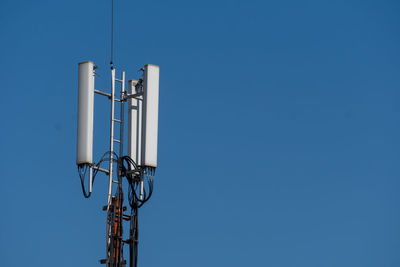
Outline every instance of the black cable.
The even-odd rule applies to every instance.
[[[89,198],[91,196],[91,192],[87,193],[86,192],[85,188],[84,181],[86,174],[88,166],[88,165],[84,164],[86,165],[78,165],[78,172],[80,177],[81,185],[84,197],[87,198]]]
[[[138,218],[138,209],[142,206],[151,198],[154,185],[152,175],[154,175],[155,169],[153,168],[143,168],[139,166],[128,156],[119,157],[115,152],[111,153],[109,150],[101,157],[93,171],[92,184],[93,185],[96,176],[102,163],[108,161],[118,162],[117,163],[118,188],[115,197],[119,199],[120,210],[119,219],[121,220],[117,226],[122,228],[115,229],[121,236],[114,236],[114,221],[112,220],[108,223],[111,223],[110,228],[112,240],[110,249],[113,249],[114,241],[122,237],[123,198],[122,181],[125,176],[129,185],[128,188],[128,201],[131,208],[130,225],[130,236],[129,240],[130,252],[130,267],[137,267],[138,257],[138,239],[139,235]],[[83,193],[86,198],[90,197],[91,192],[87,193],[84,185],[84,181],[89,165],[86,164],[77,166],[80,176]],[[123,243],[119,243],[119,258],[109,258],[113,262],[123,263]],[[143,182],[143,192],[140,191]]]
[[[139,168],[133,164],[139,173],[136,177],[127,177],[129,184],[129,189],[130,193],[128,194],[129,200],[131,207],[131,215],[130,238],[130,267],[137,267],[138,259],[138,241],[139,235],[138,212],[139,208],[145,204],[149,200],[152,195],[153,191],[153,180],[151,176],[154,172],[153,170],[144,170]],[[142,182],[146,182],[149,191],[146,190],[146,186],[144,186],[143,191],[143,199],[141,200],[136,191],[141,189],[140,187]],[[126,161],[129,162],[134,161],[127,156]]]
[[[94,184],[95,178],[99,170],[99,168],[103,162],[112,160],[114,161],[118,161],[118,156],[114,151],[112,155],[110,151],[109,151],[105,153],[104,153],[97,164],[95,166],[92,176],[92,185]],[[85,187],[84,182],[88,168],[90,168],[91,167],[87,164],[80,164],[82,165],[78,165],[78,171],[81,182],[82,191],[85,198],[89,198],[91,196],[91,192],[87,193]],[[110,157],[106,158],[107,155],[110,155]],[[116,159],[113,159],[115,155]],[[90,179],[89,182],[90,184]]]

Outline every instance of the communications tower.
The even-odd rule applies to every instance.
[[[129,267],[136,267],[138,255],[138,211],[151,197],[153,190],[153,179],[157,165],[158,113],[159,91],[159,67],[151,64],[145,65],[142,69],[142,76],[137,80],[126,81],[125,71],[117,78],[112,59],[113,51],[113,29],[111,35],[111,56],[110,69],[111,81],[110,88],[105,91],[95,89],[96,65],[91,60],[78,63],[78,107],[77,150],[76,161],[81,182],[83,193],[87,199],[91,196],[95,178],[99,172],[104,173],[108,178],[108,193],[106,199],[106,205],[102,208],[106,213],[106,251],[105,258],[99,261],[109,267],[122,267],[127,266],[127,262],[124,258],[124,248],[129,248]],[[110,125],[108,149],[96,163],[93,159],[93,138],[94,98],[95,94],[108,98],[111,110],[109,120]],[[128,129],[127,144],[124,139],[124,128],[127,122]],[[129,229],[123,229],[123,221],[129,222]],[[123,117],[126,109],[128,116],[127,120]],[[123,154],[126,146],[128,154]],[[113,7],[112,9],[112,26],[113,24]],[[85,179],[89,181],[85,187]],[[117,94],[117,86],[120,90]]]

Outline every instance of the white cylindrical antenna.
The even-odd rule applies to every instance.
[[[159,91],[159,66],[149,64],[144,66],[143,83],[143,94],[142,135],[141,165],[148,168],[152,169],[157,167],[157,150],[158,128],[158,113]]]
[[[128,101],[128,156],[138,165],[140,165],[141,143],[141,128],[142,120],[141,116],[142,110],[142,101],[135,98],[130,98]],[[128,94],[134,94],[139,93],[135,88],[138,82],[139,81],[133,80],[128,80]]]
[[[79,63],[78,78],[78,120],[77,143],[77,157],[76,161],[77,165],[86,164],[92,164],[93,136],[93,128],[94,106],[94,71],[95,67],[93,61],[87,61]]]

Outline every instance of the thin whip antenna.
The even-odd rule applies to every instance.
[[[112,0],[111,7],[111,47],[110,45],[111,49],[110,53],[111,55],[111,59],[110,61],[111,69],[115,68],[113,66],[113,49],[114,41],[113,43],[114,37],[114,0]]]

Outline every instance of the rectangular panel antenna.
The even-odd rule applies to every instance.
[[[92,164],[93,138],[93,128],[94,106],[94,71],[95,67],[93,61],[87,61],[79,63],[78,78],[78,120],[77,143],[77,156],[76,163],[77,165],[86,164]]]
[[[142,101],[135,98],[130,98],[128,101],[128,155],[137,165],[141,164],[140,158],[141,152],[141,129],[142,119],[141,115],[142,111]],[[132,95],[140,92],[135,88],[138,82],[139,81],[133,80],[128,80],[128,93]]]
[[[158,119],[159,85],[159,66],[148,64],[144,66],[143,83],[143,107],[142,122],[142,142],[141,161],[143,167],[157,168],[157,150],[158,128]]]

